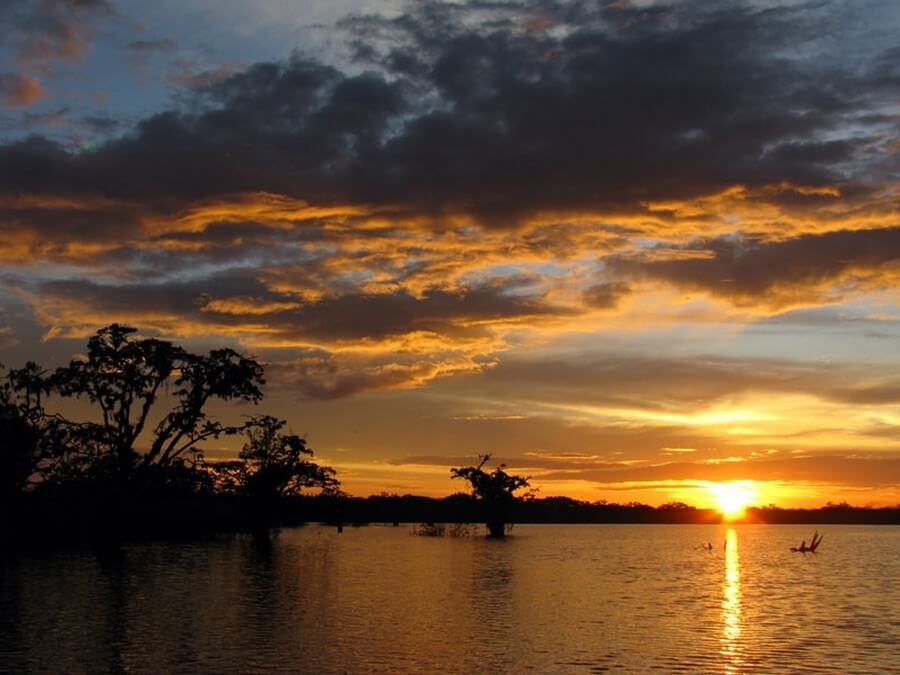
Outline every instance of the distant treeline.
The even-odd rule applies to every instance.
[[[443,498],[384,494],[367,497],[344,497],[338,499],[302,496],[290,498],[285,505],[284,520],[289,521],[313,521],[355,523],[411,523],[446,522],[475,523],[483,521],[480,503],[469,494],[459,493]],[[600,524],[605,523],[662,524],[708,524],[721,522],[722,516],[718,510],[696,508],[679,502],[664,504],[658,507],[634,502],[623,504],[580,501],[566,496],[515,500],[510,511],[510,521],[516,523]],[[781,524],[900,524],[900,506],[887,508],[868,508],[829,503],[825,507],[814,509],[784,509],[775,507],[747,508],[746,517],[739,522]]]
[[[485,523],[484,504],[471,494],[457,493],[444,498],[384,494],[367,497],[353,497],[340,494],[286,496],[272,515],[272,524],[288,526],[312,523],[353,526],[381,523]],[[199,493],[174,489],[134,501],[129,506],[129,533],[131,538],[191,539],[203,536],[254,530],[257,526],[253,507],[247,495]],[[93,543],[108,530],[106,522],[111,517],[102,498],[86,499],[84,494],[70,495],[54,491],[37,491],[21,495],[14,510],[6,510],[2,517],[5,540],[40,547]],[[722,515],[714,509],[700,509],[678,502],[655,507],[639,503],[587,502],[565,497],[549,497],[513,501],[507,522],[521,524],[712,524],[721,522]],[[742,522],[778,524],[900,524],[900,507],[876,508],[855,507],[841,502],[815,509],[749,508]]]

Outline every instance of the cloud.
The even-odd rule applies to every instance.
[[[57,63],[77,63],[83,60],[90,48],[94,33],[99,22],[116,14],[107,0],[40,0],[35,2],[9,3],[0,8],[0,17],[5,28],[0,33],[14,45],[18,62],[26,67],[50,72]]]
[[[67,127],[70,123],[69,117],[70,109],[67,107],[62,107],[57,109],[39,113],[26,112],[23,117],[23,122],[25,126],[42,126],[56,128],[60,128]]]
[[[226,79],[241,71],[245,66],[237,62],[226,63],[212,68],[201,66],[192,60],[184,58],[179,58],[174,61],[174,67],[164,76],[167,83],[174,85],[201,89]]]
[[[12,328],[7,326],[0,327],[0,348],[7,348],[15,346],[20,343],[19,342]]]
[[[86,115],[81,120],[82,124],[92,133],[100,135],[107,135],[112,133],[118,129],[121,125],[121,121],[109,115]]]
[[[831,232],[819,235],[808,235],[777,241],[766,241],[750,236],[726,237],[691,243],[674,250],[690,254],[683,257],[655,259],[653,254],[610,258],[605,262],[612,273],[630,277],[665,281],[691,291],[702,291],[745,305],[761,305],[779,308],[793,304],[820,301],[824,298],[840,299],[841,293],[859,287],[895,288],[900,272],[900,226],[880,229]]]
[[[177,46],[177,41],[172,38],[161,38],[153,40],[136,40],[129,42],[125,45],[129,67],[133,73],[139,74],[143,74],[148,65],[148,61],[157,55],[171,53]]]
[[[531,452],[516,456],[491,455],[489,467],[504,465],[526,469],[555,470],[559,469],[570,470],[612,470],[628,468],[628,463],[611,461],[594,456],[587,456],[577,453],[563,453],[555,454],[539,452]],[[390,464],[400,466],[408,464],[430,465],[453,467],[478,464],[477,454],[452,456],[442,455],[420,455],[406,456],[390,460]]]
[[[505,392],[527,392],[526,397],[533,403],[582,405],[608,409],[612,414],[617,410],[641,410],[657,414],[660,422],[668,414],[695,413],[724,402],[738,409],[741,395],[755,395],[773,397],[781,395],[802,395],[840,404],[892,406],[900,402],[900,373],[892,366],[869,368],[852,364],[831,362],[826,369],[817,361],[755,358],[731,358],[696,355],[681,357],[652,354],[606,353],[600,352],[571,357],[526,358],[509,355],[479,380],[479,390],[484,397],[502,401]],[[691,444],[675,446],[668,447],[697,447]]]
[[[736,184],[754,187],[784,183],[823,188],[854,183],[853,173],[878,181],[890,159],[871,145],[879,123],[863,121],[894,103],[889,73],[898,56],[889,50],[849,71],[842,63],[816,50],[815,38],[833,19],[825,12],[811,12],[802,23],[794,8],[759,10],[738,4],[716,11],[652,12],[636,26],[622,31],[623,10],[547,9],[556,31],[519,30],[518,18],[532,11],[518,2],[492,10],[498,15],[478,28],[473,22],[483,10],[426,2],[395,19],[362,16],[344,24],[362,40],[372,35],[370,71],[353,75],[299,56],[283,63],[262,63],[196,90],[195,105],[145,118],[129,138],[113,141],[86,156],[44,152],[35,157],[35,170],[22,173],[14,186],[28,191],[54,189],[50,176],[67,175],[69,187],[85,182],[113,198],[167,198],[187,201],[235,191],[270,191],[317,203],[369,204],[436,217],[465,216],[486,227],[507,226],[545,214],[641,211],[648,200],[684,199],[718,192]]]
[[[553,404],[603,399],[604,405],[663,408],[674,400],[714,400],[751,389],[810,392],[819,382],[799,367],[715,362],[635,362],[567,368],[564,363],[525,366],[508,358],[490,369],[499,352],[567,330],[588,331],[625,314],[665,286],[706,294],[760,314],[897,287],[895,105],[900,54],[890,41],[847,36],[837,4],[764,8],[754,3],[654,5],[645,9],[578,2],[443,3],[426,0],[390,17],[356,16],[340,24],[357,61],[343,67],[296,54],[286,60],[210,68],[191,60],[174,61],[169,82],[186,86],[164,108],[134,124],[98,115],[76,121],[107,139],[78,150],[38,135],[0,145],[0,256],[42,322],[64,334],[81,334],[111,320],[127,320],[175,335],[225,334],[268,349],[320,349],[293,364],[303,396],[326,397],[434,383],[448,373],[478,372],[486,383],[540,387]],[[114,13],[107,3],[47,1],[8,14],[41,49],[14,46],[35,71],[84,58],[97,25]],[[827,384],[825,398],[871,404],[894,397],[894,382],[871,383],[857,373],[856,385]],[[177,46],[171,38],[129,42],[126,51],[140,55],[169,53]],[[873,4],[867,22],[887,25],[891,8]],[[695,447],[693,439],[684,439],[665,447]],[[596,381],[624,383],[613,392]],[[400,345],[412,355],[388,357]]]
[[[377,340],[417,333],[431,333],[455,338],[480,337],[486,334],[483,324],[524,321],[536,317],[566,311],[541,303],[540,297],[520,293],[515,280],[486,284],[458,292],[430,289],[417,297],[402,291],[383,293],[350,292],[321,298],[310,302],[291,294],[272,291],[249,270],[237,270],[202,279],[161,283],[101,284],[88,281],[49,281],[42,283],[33,291],[48,317],[57,311],[67,320],[84,311],[90,320],[103,321],[100,317],[113,315],[148,324],[164,319],[166,330],[177,329],[179,320],[192,327],[198,324],[230,328],[237,333],[244,327],[251,332],[259,321],[261,307],[266,307],[264,332],[287,339],[337,341]]]
[[[126,47],[130,52],[143,54],[157,52],[166,52],[172,50],[177,46],[177,42],[172,38],[164,38],[155,40],[138,40],[127,43]]]
[[[0,259],[8,263],[26,264],[40,260],[53,260],[67,256],[82,259],[108,247],[121,245],[121,238],[136,235],[139,230],[138,215],[126,205],[103,199],[72,199],[50,195],[21,195],[0,195],[0,226],[4,235],[5,246],[0,252]]]
[[[567,312],[544,302],[540,295],[529,294],[516,279],[471,286],[464,291],[452,292],[432,287],[417,297],[400,290],[367,293],[356,290],[310,298],[299,292],[274,290],[252,270],[244,269],[186,281],[102,284],[84,280],[51,280],[35,286],[13,281],[33,306],[40,321],[58,336],[78,336],[88,334],[113,316],[122,321],[178,336],[230,335],[257,347],[278,352],[296,348],[313,351],[298,358],[276,356],[274,382],[282,389],[304,398],[335,399],[365,392],[418,387],[440,377],[479,372],[494,365],[489,355],[503,347],[503,327]]]
[[[494,365],[463,356],[445,355],[441,359],[437,354],[429,359],[417,359],[398,362],[389,358],[377,359],[375,363],[326,355],[313,356],[277,364],[274,382],[301,398],[325,400],[332,400],[369,392],[416,388],[440,377],[477,373]]]
[[[10,108],[27,107],[46,97],[46,92],[38,79],[30,75],[7,73],[1,73],[0,78],[0,96],[5,107]]]
[[[621,469],[588,469],[572,472],[549,472],[540,476],[544,481],[565,480],[584,480],[608,484],[616,483],[697,480],[708,481],[753,480],[760,481],[785,481],[793,483],[807,482],[872,487],[886,487],[896,485],[900,480],[900,457],[863,457],[818,455],[814,456],[777,459],[766,459],[719,463],[677,462],[646,466],[638,466]]]
[[[583,296],[585,302],[588,306],[601,309],[612,308],[616,306],[620,298],[629,293],[631,289],[626,283],[616,282],[611,283],[604,283],[593,285],[584,291]]]
[[[271,284],[300,285],[306,299],[345,296],[350,289],[400,301],[439,289],[452,295],[507,273],[530,275],[551,300],[574,313],[617,312],[662,281],[763,311],[838,300],[849,292],[888,287],[892,279],[896,201],[891,187],[897,158],[888,141],[898,53],[874,40],[865,51],[854,41],[843,45],[853,68],[822,48],[819,36],[840,19],[828,4],[800,15],[790,6],[764,10],[740,2],[710,10],[691,6],[647,9],[524,3],[492,5],[423,2],[394,17],[358,16],[342,23],[360,61],[348,70],[303,57],[211,71],[184,61],[179,82],[190,85],[169,108],[144,118],[132,128],[100,116],[82,123],[108,139],[79,152],[38,136],[0,145],[0,179],[6,202],[28,196],[29,207],[12,207],[3,226],[13,244],[4,255],[12,261],[45,260],[133,278],[154,279],[207,265],[254,265]],[[108,14],[103,5],[62,5],[45,11],[92,21]],[[154,54],[175,47],[171,39],[133,41],[129,51]],[[858,254],[845,263],[837,251],[846,244]],[[118,219],[121,236],[109,236]]]
[[[492,464],[505,463],[512,472],[530,472],[537,483],[550,484],[556,481],[589,481],[611,486],[639,483],[658,484],[673,481],[731,481],[735,480],[784,481],[794,483],[822,483],[874,488],[894,486],[900,481],[900,457],[825,455],[814,456],[747,459],[743,461],[703,462],[681,462],[635,463],[611,461],[601,457],[558,457],[524,454],[492,457]],[[474,455],[422,455],[397,458],[389,463],[396,465],[430,465],[450,467],[470,465],[476,461]]]

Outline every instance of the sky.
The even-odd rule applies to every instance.
[[[891,0],[670,2],[645,0],[442,2],[175,0],[0,0],[0,362],[13,367],[32,359],[51,369],[82,353],[89,334],[116,321],[197,351],[232,346],[266,364],[266,398],[257,411],[223,404],[214,411],[226,420],[261,411],[287,419],[354,495],[387,492],[444,495],[464,488],[448,472],[486,451],[537,486],[540,494],[622,502],[710,504],[712,481],[745,481],[758,505],[817,506],[831,500],[871,506],[900,504],[900,46],[900,4]],[[226,438],[206,448],[212,458],[235,455],[240,442]]]

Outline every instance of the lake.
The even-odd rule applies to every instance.
[[[518,525],[508,539],[414,537],[410,526],[335,529],[312,526],[282,530],[266,550],[244,536],[190,544],[153,543],[128,546],[120,559],[103,561],[88,552],[21,556],[0,563],[0,670],[15,672],[477,672],[795,672],[900,673],[900,527],[821,526],[825,538],[817,554],[791,553],[788,548],[812,537],[813,526]]]

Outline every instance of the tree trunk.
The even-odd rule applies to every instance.
[[[489,532],[488,536],[491,538],[505,538],[505,522],[501,520],[493,519],[486,523]]]

